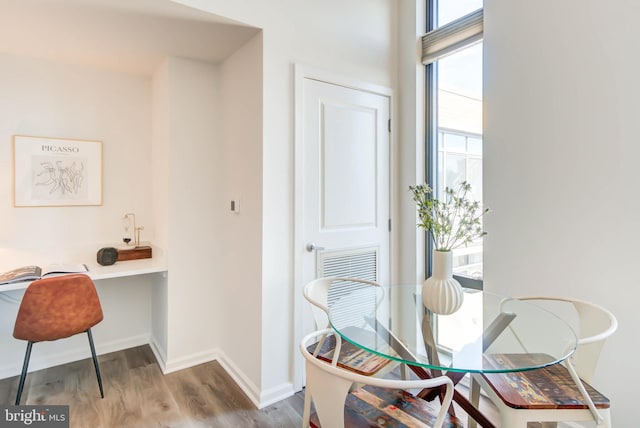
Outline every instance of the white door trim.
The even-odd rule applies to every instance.
[[[303,359],[298,349],[303,333],[303,320],[302,309],[305,302],[302,292],[303,285],[303,266],[302,259],[305,255],[302,226],[303,222],[303,178],[301,167],[303,160],[302,152],[303,142],[303,101],[302,96],[304,79],[312,79],[348,88],[389,97],[390,103],[390,116],[393,117],[392,89],[360,80],[337,75],[317,68],[295,63],[294,68],[294,216],[294,234],[293,239],[294,271],[293,294],[294,298],[293,325],[293,344],[292,355],[294,392],[302,389],[303,375]],[[389,159],[390,165],[390,182],[394,182],[391,159]],[[393,133],[390,134],[391,149],[393,145]],[[390,201],[393,201],[393,193],[390,189]],[[392,157],[393,150],[389,149],[390,157]],[[393,212],[390,208],[390,215],[393,216]],[[389,265],[391,270],[391,255]]]

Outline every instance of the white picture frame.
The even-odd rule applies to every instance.
[[[14,135],[13,142],[14,192],[14,207],[78,206],[102,205],[102,142],[100,141]]]

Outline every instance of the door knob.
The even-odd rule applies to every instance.
[[[317,246],[313,243],[309,243],[306,245],[306,249],[308,252],[319,251],[324,250],[326,248]]]

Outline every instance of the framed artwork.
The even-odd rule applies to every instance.
[[[102,205],[102,142],[97,141],[13,135],[14,195],[14,207],[73,206]]]

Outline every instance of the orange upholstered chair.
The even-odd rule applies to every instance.
[[[26,352],[15,404],[19,405],[27,372],[32,346],[35,342],[52,341],[69,337],[86,331],[88,337],[99,386],[101,397],[104,398],[103,387],[91,331],[91,327],[103,320],[103,313],[94,283],[87,275],[75,274],[48,278],[35,281],[27,288],[18,311],[13,334],[14,338],[28,341]]]

